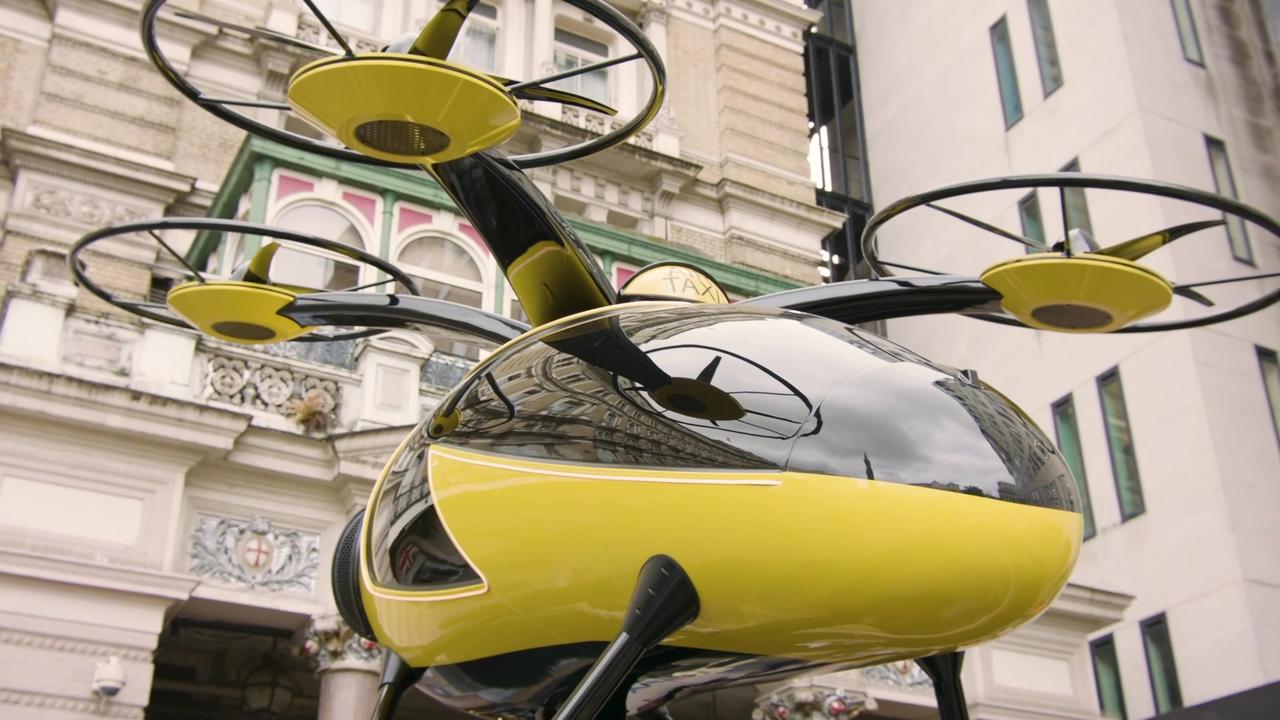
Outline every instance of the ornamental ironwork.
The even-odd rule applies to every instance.
[[[205,386],[208,399],[256,410],[279,414],[293,419],[306,430],[316,432],[330,429],[335,421],[339,395],[338,384],[335,380],[318,377],[296,370],[252,359],[212,354],[209,358]]]
[[[896,662],[865,668],[860,671],[862,677],[866,682],[881,685],[904,688],[914,690],[932,690],[932,682],[924,672],[913,660],[903,660]]]
[[[199,514],[190,550],[190,571],[194,574],[230,585],[257,590],[313,592],[319,560],[319,535],[276,526],[264,517],[247,520]]]
[[[850,720],[864,711],[878,709],[875,700],[864,693],[823,686],[790,686],[758,699],[752,713],[752,720]]]
[[[377,643],[359,636],[338,615],[323,615],[314,617],[307,628],[302,648],[303,653],[315,659],[321,672],[331,669],[357,667],[369,667],[374,670],[381,661],[384,651]]]

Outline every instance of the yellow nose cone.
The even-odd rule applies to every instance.
[[[211,281],[206,283],[190,282],[174,287],[167,296],[167,305],[202,333],[230,342],[249,345],[274,343],[290,340],[309,332],[311,328],[302,326],[277,312],[297,298],[295,294],[281,288],[239,281]]]
[[[981,281],[1002,295],[1002,307],[1029,327],[1063,332],[1094,333],[1114,331],[1166,308],[1172,300],[1172,286],[1157,273],[1128,260],[1089,253],[1068,257],[1055,253],[1042,253],[1013,259],[993,266],[982,273]]]
[[[302,67],[292,78],[287,96],[295,111],[351,148],[374,158],[395,162],[419,164],[445,162],[496,146],[510,138],[520,126],[520,114],[515,100],[493,78],[449,62],[421,56],[395,53],[376,53],[350,57],[325,58]]]

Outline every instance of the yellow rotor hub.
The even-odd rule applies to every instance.
[[[297,295],[287,290],[255,283],[236,281],[210,281],[205,283],[190,282],[174,287],[167,296],[167,304],[175,312],[203,333],[230,342],[249,345],[281,342],[293,339],[309,332],[312,328],[299,325],[291,319],[281,315],[277,312],[295,300]]]
[[[1055,253],[1041,253],[1017,258],[994,265],[982,273],[979,280],[1002,295],[1002,307],[1030,327],[1063,332],[1096,333],[1113,331],[1165,309],[1172,301],[1172,285],[1157,273],[1128,260],[1102,255],[1086,253],[1070,257]]]
[[[373,53],[350,57],[327,58],[305,65],[292,77],[287,95],[294,110],[356,151],[381,160],[414,164],[447,162],[497,145],[512,137],[520,125],[520,114],[516,101],[495,79],[449,62],[421,56],[396,53]]]

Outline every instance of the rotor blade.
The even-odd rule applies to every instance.
[[[461,27],[479,0],[450,0],[433,16],[414,41],[410,52],[428,57],[442,60],[446,59],[453,46]]]
[[[1195,290],[1188,287],[1174,285],[1173,290],[1174,294],[1194,301],[1207,307],[1212,307],[1216,304],[1212,300]]]
[[[292,46],[298,48],[324,54],[340,54],[333,49],[301,40],[264,28],[239,25],[188,10],[176,10],[175,15],[182,18],[194,20],[264,40]]]
[[[537,101],[555,102],[603,113],[612,116],[617,114],[617,110],[605,104],[590,98],[563,90],[548,87],[534,86],[527,86],[515,90],[512,94],[515,98]],[[518,85],[517,81],[496,76],[490,75],[491,78],[505,86]]]
[[[919,267],[886,261],[881,260],[880,263],[887,266],[907,270],[933,275],[944,275],[944,273]]]
[[[697,380],[704,383],[711,383],[721,361],[721,356],[717,355],[697,376]]]
[[[1171,227],[1101,249],[1096,253],[1127,260],[1135,261],[1155,250],[1184,236],[1212,227],[1225,225],[1226,220],[1213,220],[1196,222]]]
[[[274,101],[250,100],[244,100],[229,98],[211,98],[206,96],[202,96],[195,101],[202,105],[212,104],[238,106],[283,110],[287,111],[292,110],[292,106],[288,104]]]
[[[201,283],[206,283],[206,280],[200,272],[183,256],[177,252],[156,233],[149,230],[148,233],[158,242],[160,246],[176,259],[189,271],[194,274],[197,280]]]
[[[1273,272],[1235,278],[1230,278],[1184,284],[1179,286],[1181,289],[1190,288],[1247,281],[1252,280],[1280,277],[1280,272]]]
[[[931,203],[926,203],[926,206],[949,215],[962,221],[989,232],[1014,241],[1030,248],[1043,251],[1047,250],[1045,244],[1035,240],[1018,235],[959,212]]]
[[[587,65],[580,66],[534,80],[521,82],[507,87],[508,92],[515,93],[526,88],[541,86],[564,79],[606,68],[643,57],[639,52],[630,55],[611,58]]]

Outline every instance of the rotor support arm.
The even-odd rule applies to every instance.
[[[934,277],[888,278],[840,282],[784,291],[740,301],[745,304],[801,311],[850,324],[910,316],[944,313],[986,313],[999,311],[1000,294],[975,278],[960,276],[935,276]]]
[[[553,720],[593,720],[617,692],[624,692],[627,678],[643,654],[660,643],[669,635],[694,620],[700,612],[699,598],[691,579],[676,561],[664,555],[657,555],[650,558],[642,568],[623,622],[623,627],[556,712]]]
[[[280,310],[280,314],[303,326],[357,326],[388,329],[410,329],[422,325],[465,333],[496,344],[501,344],[514,339],[529,329],[524,323],[457,303],[416,296],[358,292],[332,292],[302,295]]]
[[[424,166],[438,181],[484,239],[492,255],[514,290],[532,324],[537,326],[571,314],[607,306],[616,303],[616,293],[584,244],[568,223],[528,178],[511,162],[497,152],[482,152],[448,162]]]

